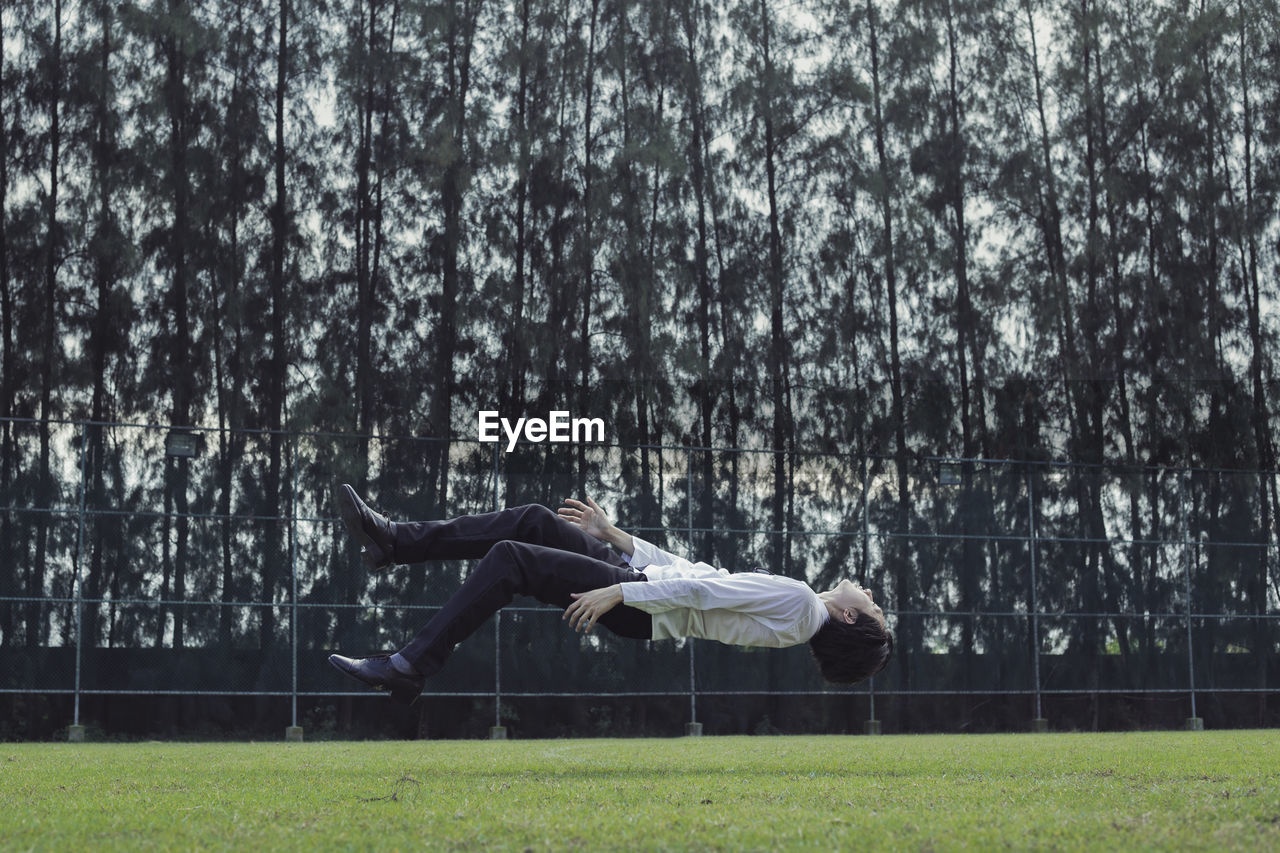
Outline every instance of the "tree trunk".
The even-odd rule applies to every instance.
[[[1085,166],[1087,181],[1087,219],[1085,235],[1085,294],[1079,326],[1088,360],[1083,366],[1071,340],[1067,341],[1067,363],[1074,378],[1076,409],[1072,439],[1075,456],[1083,461],[1100,463],[1105,459],[1104,420],[1105,390],[1100,379],[1102,369],[1100,344],[1101,328],[1098,297],[1100,226],[1099,185],[1097,166],[1100,130],[1096,119],[1093,87],[1094,57],[1097,53],[1095,13],[1089,0],[1081,0],[1080,25],[1082,78],[1081,93],[1084,108]],[[1110,555],[1102,543],[1106,536],[1101,500],[1101,471],[1093,469],[1076,469],[1076,495],[1080,526],[1090,541],[1086,546],[1085,570],[1081,577],[1082,608],[1094,614],[1105,609],[1103,598],[1103,567]],[[1096,655],[1100,654],[1103,636],[1099,621],[1089,617],[1082,622],[1081,647],[1088,664],[1091,686],[1097,683]]]
[[[581,295],[578,335],[579,356],[578,410],[584,412],[589,410],[591,397],[589,387],[591,372],[590,322],[594,288],[595,247],[593,234],[594,202],[592,191],[594,137],[593,132],[593,120],[597,24],[600,0],[591,0],[591,4],[585,84],[583,182],[583,218],[582,269],[583,291]],[[586,494],[586,477],[588,468],[585,444],[578,444],[577,494]]]
[[[1248,23],[1243,1],[1239,4],[1241,96],[1243,111],[1243,157],[1245,192],[1244,240],[1246,248],[1241,259],[1241,269],[1247,304],[1247,319],[1251,349],[1250,372],[1252,391],[1252,417],[1259,474],[1260,523],[1259,527],[1261,547],[1257,548],[1257,570],[1247,587],[1252,612],[1260,617],[1267,613],[1271,535],[1277,512],[1275,500],[1276,461],[1264,375],[1265,344],[1260,320],[1262,303],[1259,277],[1253,167],[1253,110],[1250,98],[1250,79],[1247,59]],[[1265,723],[1267,708],[1268,664],[1274,631],[1268,619],[1258,618],[1253,621],[1252,643],[1257,675],[1259,726]]]
[[[1101,274],[1109,278],[1113,325],[1109,358],[1112,373],[1116,378],[1114,391],[1118,408],[1117,418],[1127,466],[1136,464],[1134,433],[1126,376],[1128,372],[1128,335],[1132,324],[1126,314],[1127,300],[1121,294],[1123,278],[1119,233],[1119,216],[1114,192],[1114,157],[1107,108],[1109,103],[1102,66],[1103,50],[1095,50],[1094,97],[1098,107],[1099,144],[1106,229],[1105,251],[1106,269]],[[1105,551],[1107,609],[1112,612],[1137,609],[1135,602],[1139,595],[1145,599],[1145,591],[1139,591],[1141,580],[1141,549],[1133,543],[1128,550],[1127,564],[1122,567],[1119,555],[1109,549]],[[1113,624],[1125,672],[1135,672],[1131,660],[1132,646],[1131,635],[1137,626],[1129,619],[1114,619]],[[1135,543],[1142,539],[1137,482],[1125,488],[1129,498],[1130,539]],[[1095,427],[1098,444],[1102,445],[1105,422],[1100,405]],[[1103,306],[1097,307],[1099,328],[1103,326]],[[1127,467],[1122,476],[1133,476],[1132,467]],[[1108,358],[1100,347],[1099,358],[1104,361]]]
[[[99,204],[95,235],[91,245],[93,258],[93,283],[96,305],[89,347],[93,385],[90,417],[96,424],[88,427],[87,469],[90,509],[106,506],[105,483],[106,427],[102,424],[109,416],[106,385],[109,350],[113,349],[111,294],[118,274],[115,260],[119,237],[112,212],[112,168],[114,128],[110,127],[110,105],[111,5],[100,1],[98,8],[101,31],[100,79],[94,107],[96,130],[93,169]],[[83,579],[85,603],[80,632],[94,643],[98,635],[99,607],[94,601],[105,587],[103,550],[106,545],[105,526],[117,527],[114,522],[102,517],[93,520],[90,528],[89,567]]]
[[[13,326],[14,304],[10,274],[10,249],[7,225],[9,168],[9,142],[8,125],[11,109],[17,112],[19,105],[15,103],[12,107],[4,101],[6,67],[4,50],[0,50],[0,328],[3,361],[0,365],[0,419],[0,460],[0,497],[7,505],[12,503],[11,487],[16,451],[12,424],[8,419],[14,415],[13,398],[15,389],[13,379],[15,364]],[[7,565],[13,565],[12,547],[13,537],[11,513],[5,512],[0,515],[0,559]],[[15,607],[2,607],[0,611],[0,646],[9,645],[13,640]],[[17,572],[2,572],[0,576],[0,595],[20,595],[14,585]],[[0,14],[0,45],[5,43],[4,17]]]
[[[646,406],[656,408],[659,397],[654,387],[662,373],[655,363],[652,341],[651,319],[655,304],[661,305],[660,284],[657,279],[657,237],[659,225],[659,210],[661,163],[655,158],[653,168],[648,228],[647,254],[641,267],[643,276],[638,283],[646,296],[639,341],[642,347],[645,382],[648,387],[645,396]],[[664,75],[658,74],[656,112],[647,143],[652,145],[655,137],[662,133],[666,90]],[[654,510],[657,523],[662,524],[666,478],[663,474],[665,459],[661,450],[656,450],[658,494]],[[650,413],[646,412],[644,420],[644,442],[661,446],[663,422],[655,410],[652,414],[654,423],[650,426]],[[653,12],[663,27],[659,42],[664,47],[669,44],[669,34],[666,29],[669,12],[668,3],[654,3],[658,8]]]
[[[716,385],[712,377],[711,326],[711,308],[714,298],[711,279],[707,200],[707,173],[704,153],[707,142],[706,118],[698,46],[698,32],[694,4],[685,2],[680,4],[687,52],[685,74],[687,107],[692,131],[686,153],[690,166],[697,213],[697,238],[694,250],[694,274],[697,286],[697,321],[699,352],[698,377],[694,391],[700,419],[700,443],[705,449],[699,457],[701,479],[696,514],[698,527],[706,531],[691,544],[695,553],[703,555],[702,560],[714,561],[715,541],[711,532],[714,502],[714,453],[709,449],[713,443],[712,422],[716,399]]]
[[[450,0],[447,30],[447,86],[449,118],[453,140],[453,157],[445,166],[441,192],[444,225],[441,304],[438,327],[440,331],[434,372],[439,383],[432,420],[438,453],[435,467],[437,487],[436,507],[442,515],[447,513],[448,501],[449,459],[454,383],[454,359],[457,347],[457,304],[460,287],[459,257],[463,235],[463,191],[467,175],[467,99],[469,92],[472,48],[480,0]]]
[[[788,403],[789,377],[786,330],[784,315],[784,283],[783,250],[777,196],[777,163],[778,155],[773,112],[774,71],[770,42],[770,19],[767,0],[760,0],[764,70],[761,84],[763,91],[761,115],[765,131],[765,159],[769,229],[769,258],[768,277],[770,292],[770,383],[773,408],[773,484],[771,526],[773,544],[771,558],[774,570],[784,574],[791,574],[790,537],[786,527],[785,505],[789,491],[786,458],[787,438],[792,428],[791,414]]]
[[[170,296],[174,331],[168,356],[172,386],[171,425],[188,427],[191,423],[191,337],[188,307],[187,255],[189,250],[190,184],[187,155],[190,116],[187,91],[185,37],[175,28],[187,19],[183,0],[171,0],[169,10],[173,19],[166,43],[168,67],[164,93],[170,132],[169,146],[173,185],[174,220],[169,245],[169,258],[172,268]],[[185,568],[188,540],[188,501],[187,490],[188,462],[177,458],[169,467],[166,490],[174,513],[172,519],[166,510],[166,528],[171,520],[175,529],[172,596],[177,601],[185,597]],[[171,609],[174,622],[173,646],[180,649],[184,642],[185,609],[177,605]],[[157,641],[161,642],[165,631],[165,608],[161,607]]]
[[[265,405],[269,433],[268,446],[268,470],[264,488],[266,505],[264,514],[268,516],[262,563],[263,601],[273,602],[286,565],[284,536],[286,525],[282,517],[284,489],[282,481],[285,447],[283,433],[288,353],[286,334],[287,299],[284,264],[288,230],[288,201],[285,177],[286,152],[284,134],[284,122],[289,62],[289,0],[280,0],[274,100],[275,112],[273,148],[274,199],[270,209],[271,241],[270,271],[269,275],[271,346]],[[262,608],[263,617],[260,626],[260,647],[264,652],[274,647],[276,640],[276,620],[274,607]]]
[[[371,237],[372,219],[371,180],[373,136],[372,122],[375,105],[374,55],[376,48],[377,7],[380,0],[368,0],[368,19],[366,24],[362,11],[360,32],[363,38],[362,96],[357,105],[356,190],[354,226],[355,248],[355,272],[357,285],[356,390],[355,432],[359,435],[368,435],[372,429],[372,413],[374,396],[372,360],[372,328],[375,284],[371,279]],[[361,438],[358,464],[357,488],[366,485],[369,451],[368,441]]]
[[[1157,180],[1152,170],[1148,122],[1144,119],[1138,129],[1142,158],[1141,185],[1145,188],[1143,194],[1144,232],[1147,238],[1143,247],[1144,268],[1143,285],[1147,292],[1156,292],[1156,242],[1157,236],[1156,213],[1154,197]],[[1154,609],[1159,557],[1157,549],[1148,549],[1136,571],[1139,589],[1144,601],[1141,610]],[[1139,643],[1145,672],[1154,676],[1156,661],[1156,630],[1150,620],[1143,619]],[[1149,487],[1149,499],[1152,503],[1151,518],[1149,522],[1149,538],[1158,537],[1158,478],[1153,477]],[[1153,429],[1158,422],[1155,407],[1155,395],[1146,393],[1140,414]],[[1151,114],[1145,89],[1140,79],[1134,88],[1138,115],[1145,117]],[[1142,32],[1142,25],[1134,20],[1132,3],[1126,3],[1126,17],[1129,33]],[[1147,372],[1153,375],[1156,370],[1154,347],[1148,346],[1139,351],[1145,355]],[[1134,522],[1135,530],[1140,530],[1138,523]],[[1156,461],[1162,461],[1158,452]]]
[[[51,507],[54,496],[54,486],[50,464],[50,420],[53,416],[52,405],[52,390],[56,381],[55,342],[61,340],[56,321],[58,252],[61,238],[58,216],[59,172],[61,151],[60,120],[60,105],[62,85],[62,33],[61,22],[62,0],[54,0],[53,60],[50,64],[52,80],[49,108],[50,122],[49,197],[47,215],[47,235],[45,281],[42,324],[44,332],[41,353],[41,372],[38,489],[37,507]],[[27,595],[37,599],[44,597],[49,533],[49,514],[42,512],[37,514],[35,554],[27,588]],[[50,625],[39,600],[27,605],[27,646],[47,645]]]
[[[909,609],[914,603],[907,534],[910,522],[910,502],[907,448],[905,434],[905,406],[898,329],[897,269],[894,244],[893,189],[885,144],[885,126],[882,109],[878,35],[874,0],[867,0],[868,23],[872,73],[875,145],[881,189],[879,201],[881,211],[883,238],[883,271],[886,284],[889,320],[892,415],[895,439],[894,457],[897,483],[897,494],[895,528],[897,548],[890,544],[890,550],[897,550],[891,559],[897,610]],[[897,626],[901,684],[909,690],[913,680],[910,664],[911,652],[919,647],[920,637],[909,618],[899,618]]]
[[[214,350],[218,397],[218,504],[221,569],[220,595],[224,605],[219,610],[218,631],[219,645],[226,650],[231,646],[234,608],[225,603],[240,600],[235,575],[232,513],[235,464],[244,442],[240,429],[244,426],[239,394],[244,385],[242,362],[244,321],[230,313],[227,306],[236,307],[241,301],[241,267],[240,220],[246,201],[244,151],[239,133],[235,133],[230,155],[230,207],[229,236],[230,248],[225,292],[221,294],[221,307],[214,311]],[[239,115],[238,105],[246,95],[242,79],[244,58],[237,53],[231,60],[234,75],[230,100],[234,114]],[[242,45],[245,29],[242,17],[243,7],[237,6],[235,44]],[[230,352],[223,356],[227,319],[232,321]]]
[[[624,302],[626,338],[630,348],[630,363],[626,365],[627,373],[634,385],[632,396],[634,404],[635,441],[639,446],[639,501],[638,524],[647,525],[656,523],[649,416],[650,385],[655,379],[650,370],[648,345],[651,304],[650,282],[643,269],[644,257],[639,247],[643,234],[640,193],[637,189],[633,147],[637,147],[632,131],[631,82],[628,75],[629,30],[627,17],[629,2],[618,3],[616,24],[619,113],[622,130],[622,154],[618,157],[620,206],[623,232],[619,249],[618,279]]]
[[[515,222],[516,237],[514,281],[512,287],[511,312],[504,337],[505,368],[500,387],[500,408],[504,413],[524,411],[527,359],[513,357],[526,349],[524,321],[526,293],[527,233],[527,214],[531,160],[531,141],[528,123],[529,97],[529,50],[530,0],[520,0],[520,34],[516,102],[516,116],[517,156],[515,186],[516,205]]]
[[[573,251],[567,243],[570,237],[571,201],[568,174],[572,133],[569,108],[573,95],[569,86],[570,74],[561,72],[558,76],[557,117],[554,164],[555,203],[547,231],[550,260],[546,270],[544,285],[549,299],[547,340],[546,381],[542,390],[540,411],[550,410],[552,401],[564,406],[571,399],[570,362],[574,355],[563,345],[572,339],[576,318],[570,307],[574,302],[573,281],[575,273],[566,260],[566,253]],[[563,454],[547,454],[548,464],[553,466],[548,472],[547,483],[558,493],[574,487],[567,481],[566,458]],[[562,45],[566,48],[571,42],[570,0],[563,0],[560,17]]]
[[[949,67],[947,109],[949,128],[948,154],[945,174],[952,215],[953,271],[956,281],[956,354],[959,371],[961,399],[962,456],[968,461],[980,451],[983,456],[987,455],[982,381],[978,378],[977,389],[971,388],[968,361],[972,360],[975,376],[981,378],[981,359],[976,338],[976,323],[969,290],[967,245],[968,235],[965,213],[965,169],[967,142],[962,131],[957,73],[959,59],[952,2],[946,1],[946,19]],[[960,510],[961,549],[962,553],[959,582],[961,611],[973,611],[978,607],[980,594],[979,579],[984,574],[983,551],[978,541],[968,536],[972,525],[982,529],[985,519],[973,519],[975,508],[991,503],[988,495],[985,503],[978,500],[974,483],[973,464],[967,461],[962,466],[962,492],[964,496]],[[965,687],[972,685],[975,620],[965,618],[961,623],[961,647],[965,662]],[[974,439],[975,430],[981,439]],[[976,406],[977,417],[971,413]]]
[[[1034,25],[1030,0],[1026,0],[1024,7],[1027,14],[1042,158],[1044,190],[1040,198],[1041,208],[1039,218],[1058,315],[1056,324],[1059,341],[1059,366],[1067,402],[1071,453],[1083,458],[1090,445],[1089,394],[1082,388],[1081,363],[1076,347],[1077,337],[1062,236],[1061,211],[1045,113]],[[1097,545],[1088,546],[1085,570],[1081,576],[1082,606],[1095,613],[1097,608]],[[1077,473],[1074,486],[1081,526],[1094,538],[1093,515],[1090,509],[1090,489]],[[1089,656],[1096,653],[1098,634],[1096,625],[1086,619],[1079,642]],[[1088,42],[1086,37],[1084,67],[1088,67]],[[1092,130],[1087,129],[1088,142],[1092,146]],[[1091,107],[1086,103],[1087,114]]]

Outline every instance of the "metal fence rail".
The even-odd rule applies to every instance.
[[[859,471],[854,498],[860,502],[860,524],[854,529],[826,526],[788,530],[696,526],[694,494],[699,485],[695,476],[695,454],[775,454],[770,450],[653,444],[642,449],[678,458],[662,476],[668,489],[684,488],[661,509],[684,523],[677,526],[628,526],[636,532],[677,534],[691,545],[701,533],[750,537],[847,537],[861,545],[861,571],[870,572],[870,550],[892,544],[948,546],[955,544],[1008,545],[1025,550],[1027,600],[1022,608],[958,609],[884,608],[895,619],[955,623],[995,620],[1031,634],[1029,683],[967,688],[863,684],[851,692],[867,696],[871,724],[876,723],[875,698],[968,695],[1033,697],[1033,720],[1043,723],[1042,695],[1186,695],[1191,725],[1198,719],[1197,694],[1280,693],[1264,679],[1257,686],[1223,685],[1197,678],[1195,623],[1270,625],[1280,618],[1273,579],[1268,575],[1268,601],[1264,612],[1207,612],[1194,606],[1193,568],[1201,552],[1211,548],[1240,549],[1261,555],[1264,572],[1276,565],[1277,546],[1268,530],[1266,541],[1214,540],[1193,533],[1185,488],[1190,477],[1275,478],[1277,472],[1083,465],[1059,462],[936,458],[912,461],[920,481],[953,465],[990,472],[1025,493],[1025,517],[1004,530],[886,529],[872,526],[871,499],[892,489],[883,482],[894,478],[886,458],[811,453],[806,456],[845,459],[848,468]],[[82,732],[80,696],[111,695],[273,696],[291,698],[291,730],[298,731],[298,698],[350,696],[370,697],[369,693],[322,689],[300,683],[299,658],[314,651],[300,645],[299,615],[344,610],[430,612],[439,604],[304,600],[299,589],[299,526],[332,526],[336,520],[289,499],[287,514],[160,510],[90,505],[87,462],[91,430],[106,429],[167,433],[171,428],[162,425],[8,419],[9,426],[60,427],[79,441],[63,436],[63,452],[77,452],[79,482],[74,484],[74,503],[40,505],[16,503],[11,494],[0,511],[6,518],[32,515],[74,521],[77,526],[69,590],[42,595],[18,594],[18,565],[6,567],[13,573],[12,593],[0,596],[0,606],[46,606],[52,613],[61,608],[70,620],[50,648],[74,647],[74,671],[70,685],[0,684],[0,693],[42,693],[74,696],[72,732]],[[83,681],[89,657],[82,622],[86,608],[154,608],[158,614],[178,608],[230,608],[278,610],[288,618],[289,689],[219,690],[86,686]],[[278,524],[287,540],[287,600],[87,595],[84,590],[85,527],[99,519],[171,519],[241,525]],[[1043,624],[1065,620],[1180,622],[1185,626],[1186,684],[1103,686],[1095,682],[1076,686],[1046,685],[1041,666],[1050,637]],[[1156,612],[1044,608],[1038,599],[1046,547],[1165,549],[1164,565],[1175,564],[1179,575],[1162,578],[1179,584],[1183,608]],[[1159,537],[1090,536],[1081,531],[1044,530],[1037,512],[1036,478],[1069,469],[1098,470],[1109,476],[1150,478],[1176,499],[1174,509],[1161,517],[1177,519],[1177,528]],[[502,728],[504,698],[629,697],[688,697],[690,727],[698,726],[698,697],[850,695],[847,689],[796,689],[772,686],[733,691],[698,682],[697,641],[677,644],[688,665],[687,685],[673,671],[670,685],[656,690],[584,691],[505,689],[501,661],[503,626],[523,614],[548,614],[547,608],[508,607],[493,620],[492,689],[444,691],[436,695],[493,699],[495,732]],[[311,441],[443,443],[443,439],[281,432],[290,488],[296,496],[300,443]],[[449,440],[446,446],[491,454],[487,483],[471,490],[495,509],[502,507],[504,456],[500,443],[487,448],[474,441]],[[637,453],[641,446],[598,445],[599,451]],[[928,483],[934,505],[945,504],[945,488]],[[0,634],[0,649],[16,645],[16,638]],[[245,430],[241,435],[268,436],[269,431]],[[1275,653],[1274,637],[1270,649],[1254,649],[1254,654]],[[874,463],[886,469],[877,475],[870,470]],[[217,432],[195,428],[183,432]],[[65,481],[61,492],[73,493]]]

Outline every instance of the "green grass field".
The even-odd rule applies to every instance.
[[[272,743],[0,744],[0,849],[269,849],[745,849],[758,850],[1147,849],[1280,850],[1280,731],[841,737],[706,737],[697,739]]]

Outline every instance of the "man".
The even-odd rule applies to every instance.
[[[441,521],[391,522],[367,506],[349,485],[341,486],[336,500],[348,533],[362,545],[362,558],[370,570],[433,559],[480,559],[467,580],[408,645],[395,654],[358,658],[330,655],[331,665],[373,689],[389,691],[398,701],[413,702],[422,691],[426,678],[440,670],[455,646],[520,593],[561,608],[571,627],[586,634],[598,623],[620,636],[639,639],[706,638],[736,645],[786,647],[808,642],[822,674],[829,682],[851,684],[875,674],[886,666],[893,646],[883,614],[868,592],[846,579],[830,590],[817,594],[804,582],[764,572],[731,573],[702,563],[690,563],[614,526],[595,502],[567,499],[558,514],[535,504]]]

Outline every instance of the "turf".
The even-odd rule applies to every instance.
[[[701,739],[271,743],[0,744],[0,849],[462,849],[674,849],[829,850],[1153,849],[1280,850],[1280,731],[1237,732],[845,737],[705,737]]]

